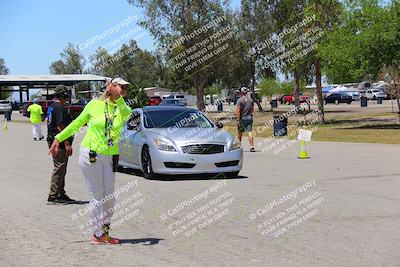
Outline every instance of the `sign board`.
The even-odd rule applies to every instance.
[[[300,129],[298,133],[298,137],[296,138],[300,141],[304,141],[309,142],[311,141],[312,134],[312,131],[310,130]]]

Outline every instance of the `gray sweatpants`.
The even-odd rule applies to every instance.
[[[113,209],[115,201],[113,196],[115,184],[115,174],[112,169],[112,156],[97,155],[97,159],[95,164],[91,164],[89,160],[89,150],[81,146],[79,160],[79,165],[83,173],[88,190],[91,199],[89,204],[91,212],[91,217],[90,224],[94,234],[100,237],[102,230],[103,224],[110,224],[113,213]]]

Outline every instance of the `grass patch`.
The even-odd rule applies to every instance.
[[[372,143],[395,144],[400,144],[400,129],[379,129],[371,127],[372,128],[342,128],[337,125],[333,126],[328,124],[321,127],[319,126],[313,133],[312,140],[317,141],[351,142],[358,143]],[[257,133],[257,125],[253,125],[253,130],[256,130],[256,137],[261,137],[263,138],[272,137],[272,129],[270,128],[267,129],[258,134]],[[227,126],[223,128],[231,133],[231,134],[236,135],[237,131],[236,127],[232,126]],[[288,131],[291,131],[292,135],[291,139],[297,138],[296,130],[299,128],[293,128]]]

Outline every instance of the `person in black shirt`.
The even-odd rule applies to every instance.
[[[64,189],[65,185],[65,177],[67,169],[68,157],[72,155],[72,137],[60,144],[58,153],[53,158],[54,169],[52,173],[51,184],[48,199],[48,203],[74,203],[75,201],[67,196]],[[65,85],[58,85],[55,89],[55,96],[54,101],[47,111],[48,127],[48,133],[47,140],[49,148],[54,141],[54,137],[73,121],[67,109],[64,106],[66,101],[69,97],[67,89]]]

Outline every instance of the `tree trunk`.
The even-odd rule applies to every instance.
[[[400,101],[399,97],[397,97],[398,111],[399,119],[399,123],[400,121]]]
[[[204,95],[204,90],[205,78],[204,78],[200,76],[195,76],[193,81],[196,92],[197,101],[196,102],[197,108],[201,111],[205,110]]]
[[[253,67],[251,82],[251,88],[250,86],[251,93],[252,91],[251,97],[256,104],[257,104],[258,108],[259,111],[263,111],[263,110],[262,106],[260,102],[256,96],[255,91],[255,68]],[[254,63],[252,63],[253,65],[254,67]]]
[[[316,87],[318,103],[318,107],[320,119],[320,124],[324,124],[325,123],[324,112],[324,107],[322,93],[322,87],[321,78],[322,80],[321,73],[321,59],[318,57],[317,56],[315,63],[315,69],[316,83]]]
[[[294,99],[296,110],[297,110],[300,105],[300,98],[299,100],[300,92],[300,80],[299,75],[297,71],[295,71],[294,76],[295,83],[294,90]]]

